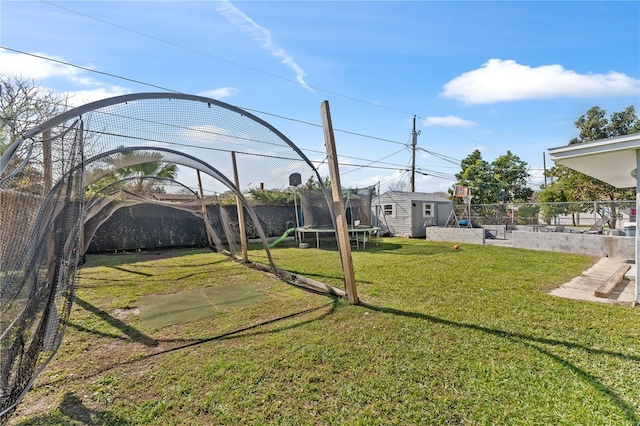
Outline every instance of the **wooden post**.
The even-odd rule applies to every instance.
[[[51,130],[45,130],[42,134],[42,142],[43,164],[43,173],[44,177],[43,188],[43,195],[45,195],[51,190],[52,186],[52,161],[51,140],[50,142],[51,134]]]
[[[344,202],[342,196],[337,154],[328,101],[324,100],[321,105],[321,112],[330,176],[333,206],[336,217],[336,232],[345,280],[346,291],[349,301],[354,304],[358,304],[359,300],[357,292],[348,228],[345,213]]]
[[[242,203],[239,197],[236,194],[236,200],[238,216],[239,230],[242,252],[242,259],[244,263],[248,263],[247,241]],[[239,192],[240,188],[235,152],[233,150],[231,153],[232,157],[232,161],[234,178],[234,182],[236,187]]]
[[[208,213],[206,207],[206,203],[204,199],[203,188],[201,178],[200,170],[197,168],[197,177],[199,186],[199,190],[201,202],[203,213],[203,217],[208,243],[210,247],[213,246],[212,237],[210,233],[209,226]]]

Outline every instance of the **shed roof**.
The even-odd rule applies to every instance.
[[[596,178],[619,188],[636,187],[636,179],[635,172],[637,168],[636,151],[640,149],[640,133],[633,134],[549,149],[550,158],[555,162]]]

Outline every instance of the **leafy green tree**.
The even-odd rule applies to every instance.
[[[479,150],[475,150],[472,154],[462,160],[461,165],[462,171],[456,175],[458,185],[470,187],[473,197],[473,204],[493,204],[498,202],[501,190],[501,186],[496,177],[492,169],[491,164],[482,159],[482,156]]]
[[[522,161],[519,157],[507,150],[507,153],[497,158],[491,165],[495,178],[499,183],[500,188],[499,201],[504,203],[529,201],[534,192],[528,185],[528,181],[529,175],[526,162]]]
[[[508,203],[528,201],[533,194],[533,190],[527,186],[527,179],[529,175],[527,169],[527,163],[509,151],[490,163],[484,160],[478,149],[461,161],[461,172],[456,175],[458,185],[470,187],[473,198],[471,202],[475,205],[482,205],[482,207],[474,207],[474,209],[486,217],[493,216],[499,221],[506,215]],[[462,203],[461,199],[457,199],[456,203]]]
[[[293,191],[268,190],[256,188],[253,188],[248,191],[251,197],[250,198],[254,204],[259,205],[294,205]]]
[[[313,174],[311,175],[307,181],[307,182],[302,185],[303,190],[304,189],[310,190],[317,189],[321,189],[321,187],[320,182],[315,179]],[[325,188],[330,189],[331,185],[330,179],[329,176],[325,176],[323,180],[323,185],[324,183]]]
[[[489,163],[482,159],[480,151],[476,150],[461,162],[462,171],[456,175],[458,185],[469,186],[472,190],[474,202],[486,204],[502,202],[506,203],[516,201],[528,201],[533,192],[527,185],[527,179],[529,175],[527,171],[527,163],[509,151],[504,155],[500,156],[494,162]]]

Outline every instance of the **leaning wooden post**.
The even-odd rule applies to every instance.
[[[328,101],[324,100],[321,105],[321,111],[330,177],[332,194],[333,208],[336,215],[336,231],[339,248],[345,281],[346,291],[349,301],[354,304],[358,304],[359,300],[356,286],[353,262],[343,199],[342,194],[337,155]]]
[[[243,210],[243,206],[240,199],[236,194],[236,201],[238,216],[239,230],[242,252],[242,259],[244,263],[248,263],[247,238],[246,236],[245,225]],[[233,150],[231,153],[232,157],[232,161],[234,178],[234,182],[237,190],[240,191],[240,187],[235,153]]]
[[[204,197],[203,189],[200,171],[199,169],[196,169],[199,188],[199,191],[202,208],[203,213],[203,217],[206,234],[209,247],[212,247],[213,245],[212,237],[210,231],[209,226],[208,214],[206,204]]]

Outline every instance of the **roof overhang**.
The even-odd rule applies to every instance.
[[[637,162],[636,151],[640,149],[640,133],[633,134],[556,148],[549,149],[550,158],[557,164],[563,165],[598,179],[618,188],[625,188],[636,187],[636,166]]]

